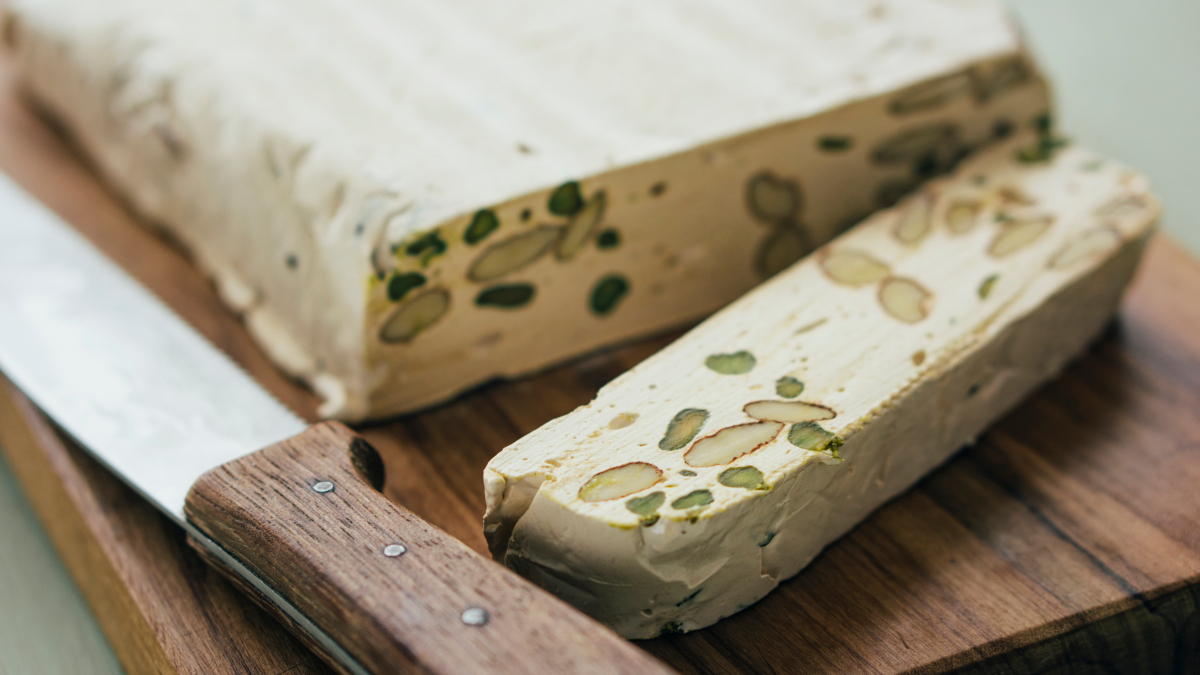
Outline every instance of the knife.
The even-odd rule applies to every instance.
[[[206,560],[237,579],[341,673],[671,673],[670,669],[603,626],[380,495],[384,467],[373,447],[336,421],[307,426],[150,293],[50,211],[0,173],[0,370],[69,436],[185,530]]]

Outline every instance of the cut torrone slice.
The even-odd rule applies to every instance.
[[[322,415],[355,421],[427,407],[492,378],[519,376],[573,356],[696,320],[720,308],[876,209],[891,204],[965,155],[1050,112],[1048,91],[1000,0],[911,0],[882,7],[876,0],[746,0],[721,6],[721,22],[702,22],[687,2],[525,0],[517,13],[503,3],[407,0],[9,0],[3,28],[27,90],[66,126],[105,177],[139,212],[183,242],[270,356],[294,377],[321,384]]]
[[[1077,147],[1049,150],[1026,129],[1003,145],[965,163],[954,177],[935,180],[922,190],[934,222],[916,242],[898,241],[894,225],[907,203],[877,214],[731,305],[600,390],[593,402],[547,424],[498,454],[485,469],[487,504],[484,529],[496,558],[631,638],[702,627],[753,603],[884,502],[906,489],[1061,369],[1101,332],[1130,279],[1159,210],[1142,177]],[[663,471],[663,479],[626,499],[586,502],[578,493],[602,470],[641,461]],[[890,272],[868,283],[848,284],[829,274],[828,265],[843,250],[866,256]],[[952,228],[947,220],[964,194],[972,194],[976,225]],[[753,353],[753,366],[713,369],[711,358]],[[613,431],[609,422],[620,413],[637,413],[634,423]],[[1022,196],[1018,221],[1013,200],[997,194],[1002,189]]]

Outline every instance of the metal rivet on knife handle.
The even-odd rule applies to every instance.
[[[396,543],[387,546],[382,550],[384,556],[391,557],[397,557],[404,554],[407,550],[404,545]]]
[[[487,623],[489,616],[485,610],[478,608],[472,607],[465,610],[461,617],[464,624],[472,626],[481,626]]]
[[[422,672],[441,675],[506,671],[536,675],[593,675],[610,672],[644,675],[678,675],[632,644],[383,496],[366,476],[373,475],[374,449],[342,424],[327,422],[202,474],[189,495],[186,512],[189,521],[237,560],[242,560],[264,587],[283,596],[298,617],[311,621],[324,649],[342,649],[342,673]],[[520,621],[506,620],[495,612],[498,606],[518,607]],[[318,481],[333,483],[335,492],[315,498],[314,487]],[[407,549],[400,557],[388,557],[383,550],[396,544]],[[545,647],[547,634],[558,640],[552,650]]]
[[[329,481],[320,481],[312,485],[312,489],[317,492],[324,494],[333,491],[335,487],[333,483]]]

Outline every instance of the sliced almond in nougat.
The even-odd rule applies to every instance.
[[[501,278],[519,270],[533,263],[550,249],[563,235],[563,227],[541,226],[501,241],[494,243],[479,255],[469,269],[467,276],[471,281],[482,282]]]
[[[1006,256],[1030,244],[1048,230],[1053,223],[1053,216],[1040,216],[1042,217],[1013,219],[1004,222],[988,249],[993,256]]]
[[[956,201],[947,209],[945,217],[947,226],[954,232],[961,233],[968,231],[976,224],[978,215],[982,206],[979,202],[963,200],[964,201]]]
[[[798,401],[755,401],[745,405],[743,409],[748,416],[760,420],[790,423],[830,419],[837,415],[832,410],[824,406]]]
[[[573,215],[570,222],[565,228],[558,246],[557,254],[560,260],[569,260],[579,253],[587,244],[590,236],[596,229],[603,217],[606,203],[606,196],[602,191],[594,196]]]
[[[1048,93],[1001,1],[907,0],[879,12],[866,0],[738,0],[719,10],[738,31],[704,29],[686,2],[630,12],[628,2],[528,0],[517,13],[502,3],[436,3],[413,0],[54,0],[11,0],[3,4],[24,88],[68,128],[106,178],[149,221],[160,223],[187,247],[270,356],[297,379],[321,383],[322,415],[354,421],[422,409],[494,378],[519,376],[589,351],[699,320],[795,262],[865,214],[903,197],[923,179],[947,170],[967,152],[996,140],[998,128],[1024,128],[1052,108]],[[929,236],[919,221],[901,236]]]
[[[932,228],[931,198],[923,194],[918,194],[911,199],[903,210],[894,230],[895,237],[905,244],[917,244]]]
[[[829,250],[821,259],[822,266],[827,275],[833,280],[843,284],[852,285],[870,284],[886,278],[890,272],[890,267],[869,254],[847,247],[839,250]]]
[[[684,455],[684,462],[691,467],[708,467],[728,464],[737,458],[755,451],[775,438],[784,425],[779,422],[754,422],[727,427],[696,441]]]
[[[902,321],[909,323],[917,323],[928,316],[932,294],[912,279],[891,277],[881,282],[879,294],[879,303],[888,314]]]
[[[594,476],[579,490],[578,496],[582,501],[593,502],[609,501],[625,497],[647,489],[656,484],[661,479],[662,471],[652,465],[642,462],[632,462],[627,464],[602,471]]]
[[[449,294],[439,288],[421,294],[399,308],[386,321],[380,331],[380,340],[389,343],[402,343],[410,341],[426,328],[438,321],[449,310]]]
[[[932,222],[917,238],[897,239],[895,225],[910,201],[868,219],[709,319],[674,343],[603,388],[592,403],[551,422],[499,453],[487,466],[485,531],[495,558],[633,639],[706,626],[755,602],[884,502],[906,489],[1064,367],[1102,330],[1130,279],[1159,210],[1143,179],[1108,161],[1097,170],[1094,154],[1075,147],[1052,151],[1044,161],[1027,163],[1039,140],[1028,131],[970,161],[952,178],[934,180],[913,199],[926,201]],[[581,494],[608,472],[625,472],[638,462],[641,492],[617,499],[591,502]],[[974,226],[964,227],[956,205],[969,193]],[[616,432],[609,427],[614,415],[636,413],[636,421]]]

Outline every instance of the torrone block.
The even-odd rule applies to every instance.
[[[485,470],[487,501],[485,531],[496,558],[632,639],[704,627],[753,603],[806,565],[822,548],[950,456],[1076,356],[1103,329],[1133,273],[1159,210],[1142,177],[1081,149],[1055,150],[1056,142],[1046,135],[1035,145],[1006,144],[967,162],[953,178],[938,179],[891,209],[879,213],[718,313],[676,342],[604,387],[593,402],[545,425],[500,453]]]
[[[149,220],[161,224],[187,247],[273,359],[324,396],[323,414],[352,420],[407,411],[437,402],[493,376],[516,376],[597,347],[653,332],[712,312],[855,222],[997,136],[1005,136],[1049,109],[1047,89],[1000,4],[987,0],[882,2],[858,0],[635,1],[478,3],[465,0],[12,0],[4,32],[29,91],[64,123],[108,180]]]

